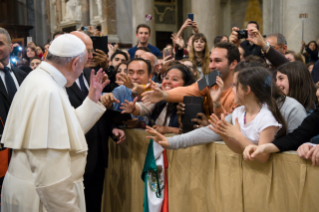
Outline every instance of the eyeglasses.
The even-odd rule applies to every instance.
[[[275,50],[279,50],[278,49],[283,47],[285,45],[281,45],[276,47],[272,46]]]

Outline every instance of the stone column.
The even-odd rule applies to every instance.
[[[149,43],[155,46],[156,46],[156,41],[155,23],[154,16],[155,18],[154,7],[154,0],[132,0],[132,46],[136,46],[137,40],[135,36],[136,32],[136,28],[139,24],[146,23],[146,20],[145,15],[147,14],[151,14],[153,18],[152,20],[148,21],[148,25],[150,26],[151,30],[151,36],[149,40]]]
[[[288,50],[289,49],[299,52],[300,50],[302,38],[302,19],[298,18],[300,13],[308,13],[308,17],[304,21],[304,41],[307,43],[312,40],[318,41],[317,40],[319,37],[319,27],[317,27],[319,18],[318,8],[319,8],[319,0],[305,0],[301,1],[297,0],[270,0],[268,1],[263,1],[263,14],[264,30],[264,34],[268,35],[274,33],[280,33],[284,35],[287,41]]]
[[[89,7],[89,0],[81,0],[81,5],[82,17],[81,21],[82,19],[82,26],[89,26],[90,24],[90,16],[89,12],[90,14]]]
[[[215,37],[216,36],[220,34],[220,20],[221,22],[220,15],[221,15],[220,10],[220,0],[192,0],[192,13],[194,13],[194,19],[197,23],[199,28],[199,31],[205,35],[207,39],[209,47],[210,49],[213,45],[213,41]]]

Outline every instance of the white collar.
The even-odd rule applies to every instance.
[[[6,67],[9,68],[10,72],[12,70],[11,67],[11,63],[9,59],[9,62]]]
[[[42,61],[40,65],[39,65],[37,69],[39,68],[45,71],[51,75],[52,77],[57,83],[60,87],[64,87],[67,83],[67,80],[60,71],[50,64],[44,61]]]

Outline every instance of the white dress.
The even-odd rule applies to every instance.
[[[2,211],[11,212],[21,211],[26,212],[49,211],[70,212],[78,211],[85,212],[85,203],[83,181],[83,176],[85,168],[87,152],[88,147],[84,135],[105,112],[105,108],[99,103],[97,104],[87,98],[80,107],[75,110],[71,105],[64,87],[67,81],[63,75],[56,69],[46,62],[42,62],[38,68],[27,77],[16,94],[10,109],[3,135],[2,141],[6,147],[13,149],[12,158],[2,187],[1,208]]]

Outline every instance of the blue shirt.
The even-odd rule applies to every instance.
[[[152,53],[157,57],[159,56],[163,56],[160,50],[156,47],[150,44],[148,44],[147,48],[149,48],[151,52]],[[130,58],[133,59],[135,55],[136,49],[137,51],[137,46],[133,47],[128,50],[129,55],[130,53]]]
[[[133,101],[135,97],[132,96],[132,92],[130,89],[123,85],[121,85],[117,87],[112,91],[113,96],[118,100],[121,102],[119,103],[114,102],[112,108],[113,110],[122,111],[122,109],[120,109],[121,105],[121,103],[125,103],[125,99],[126,100],[130,102],[134,102]],[[131,116],[137,118],[141,121],[142,121],[146,124],[148,124],[149,119],[148,117],[136,116]]]

